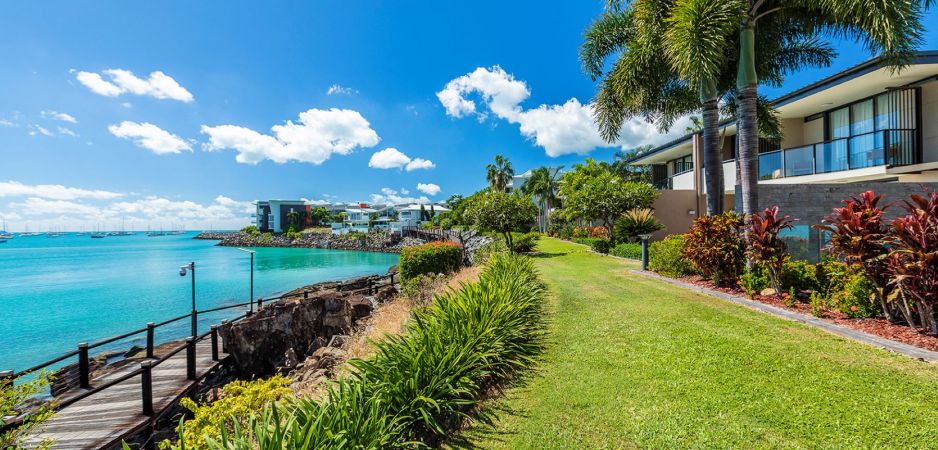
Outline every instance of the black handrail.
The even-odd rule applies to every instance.
[[[190,318],[192,313],[182,315],[146,327],[103,339],[87,345],[86,349],[89,350],[142,333],[150,331],[151,328],[155,329],[183,319]],[[74,350],[43,362],[26,369],[19,371],[14,371],[7,376],[8,379],[15,379],[35,372],[69,358],[80,354],[82,350]],[[196,310],[196,315],[214,312],[229,309],[237,308],[251,305],[251,302],[247,302],[200,310]],[[286,297],[286,293],[278,296],[265,299],[261,298],[256,301],[259,305],[265,302],[279,301]],[[372,280],[380,280],[386,278],[391,278],[393,284],[393,274],[374,277]],[[247,316],[246,314],[229,321],[235,321]]]

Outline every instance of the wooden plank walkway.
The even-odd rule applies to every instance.
[[[90,449],[109,448],[143,429],[150,418],[142,414],[142,399],[141,376],[135,376],[129,379],[89,396],[63,408],[36,433],[28,438],[26,445],[31,449],[47,439],[52,441],[51,449]],[[153,399],[153,410],[159,415],[192,388],[197,381],[186,379],[186,351],[183,350],[152,369]],[[196,343],[196,374],[198,381],[215,368],[228,356],[219,350],[219,362],[211,359],[211,340],[207,338]],[[119,377],[139,368],[140,364],[130,364],[116,371],[92,380],[91,385],[101,384]]]

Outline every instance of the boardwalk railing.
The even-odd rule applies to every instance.
[[[212,361],[219,361],[218,334],[218,325],[211,325],[210,330],[200,335],[196,334],[186,338],[185,343],[156,358],[155,353],[155,329],[192,317],[195,323],[198,315],[230,309],[248,307],[249,311],[234,318],[222,321],[222,325],[241,320],[252,315],[255,302],[259,312],[265,303],[273,302],[300,295],[295,293],[265,299],[260,298],[253,302],[235,304],[202,310],[169,319],[159,323],[149,323],[144,327],[92,343],[79,343],[77,349],[18,372],[8,370],[0,372],[0,386],[11,386],[18,378],[35,373],[73,357],[78,357],[77,375],[68,374],[64,376],[78,376],[76,380],[63,380],[67,384],[64,388],[52,393],[53,397],[59,397],[53,406],[55,410],[60,410],[76,402],[137,376],[141,377],[142,404],[141,410],[144,415],[154,416],[152,382],[151,371],[156,367],[182,351],[186,351],[186,369],[187,379],[197,381],[196,366],[196,344],[207,338],[211,339]],[[90,350],[146,332],[146,358],[138,368],[100,384],[92,382]],[[367,286],[355,290],[366,290],[371,296],[383,285],[375,282],[390,279],[389,285],[394,285],[394,273],[387,275],[369,278]],[[18,425],[23,416],[0,424],[0,432]],[[84,390],[69,395],[70,388],[76,385]],[[303,298],[309,298],[309,291],[303,291]],[[340,287],[350,283],[338,283]]]

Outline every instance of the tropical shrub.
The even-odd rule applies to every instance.
[[[537,232],[531,232],[527,233],[513,233],[512,244],[512,251],[516,253],[527,253],[533,251],[541,237],[541,234]]]
[[[818,278],[819,267],[806,261],[787,261],[781,270],[780,285],[792,288],[797,292],[808,291],[822,291],[822,284]]]
[[[465,214],[467,220],[481,231],[497,232],[504,238],[507,248],[513,249],[512,232],[522,230],[528,230],[536,220],[538,213],[538,208],[534,203],[530,195],[510,194],[489,190],[482,193],[473,195],[470,199]]]
[[[598,237],[585,237],[581,238],[574,238],[572,241],[576,243],[588,246],[592,248],[596,241],[605,240],[604,238]]]
[[[432,242],[426,244],[402,248],[399,264],[399,270],[402,281],[406,281],[422,274],[448,274],[457,271],[462,264],[463,258],[463,247],[451,242]]]
[[[813,292],[810,296],[810,305],[812,314],[816,317],[822,317],[824,309],[826,308],[826,302],[823,296],[818,292]]]
[[[770,208],[766,208],[761,214],[757,212],[753,214],[745,234],[748,242],[746,253],[752,260],[761,263],[767,271],[768,276],[777,295],[780,295],[782,291],[781,276],[784,264],[788,261],[789,257],[785,242],[778,238],[781,231],[792,227],[793,219],[788,215],[780,216],[778,206]]]
[[[910,200],[905,200],[902,206],[907,214],[892,221],[894,248],[887,261],[888,272],[892,275],[892,283],[900,288],[892,297],[900,297],[896,303],[901,303],[903,311],[907,319],[914,319],[909,299],[913,302],[918,313],[921,326],[932,333],[938,334],[938,319],[935,314],[938,303],[938,192],[925,191],[925,195],[912,195]],[[914,325],[914,320],[908,322]]]
[[[640,235],[650,234],[665,228],[663,224],[654,216],[652,208],[639,208],[627,211],[622,217],[615,222],[615,235],[620,241],[625,240],[637,240]]]
[[[266,379],[250,381],[234,381],[221,388],[222,397],[211,403],[199,405],[189,398],[183,398],[179,403],[191,412],[193,417],[185,422],[185,432],[182,439],[174,445],[168,439],[160,443],[160,449],[190,449],[194,450],[211,448],[203,436],[218,436],[222,434],[220,427],[224,425],[226,433],[232,433],[235,426],[242,427],[248,425],[253,416],[269,404],[290,398],[292,394],[290,378],[279,375]],[[225,417],[228,420],[218,420]]]
[[[593,251],[604,255],[609,253],[611,245],[610,241],[606,239],[602,238],[591,238],[590,246]]]
[[[569,240],[573,238],[576,227],[570,224],[565,224],[560,230],[557,236],[562,239]]]
[[[421,307],[429,304],[434,294],[446,283],[447,277],[443,274],[420,274],[402,283],[402,292],[413,304]]]
[[[273,239],[273,234],[269,232],[265,232],[261,234],[260,233],[259,241],[262,243],[266,243]]]
[[[391,336],[377,343],[378,351],[368,360],[351,360],[350,376],[337,382],[323,400],[299,400],[284,407],[268,406],[255,420],[224,438],[214,436],[213,448],[231,450],[274,450],[308,448],[415,448],[438,443],[445,432],[459,425],[481,399],[485,388],[509,378],[530,366],[532,359],[542,351],[544,339],[543,308],[545,290],[530,259],[499,253],[491,258],[477,281],[438,295],[429,307],[416,311],[404,334]]]
[[[865,318],[872,317],[880,313],[881,309],[876,295],[877,287],[873,281],[863,272],[855,272],[847,281],[842,290],[834,294],[832,301],[834,308],[851,318]]]
[[[884,214],[889,205],[879,207],[884,195],[877,195],[872,191],[867,191],[857,196],[843,201],[844,206],[833,211],[817,228],[830,233],[830,249],[833,254],[845,259],[848,264],[860,264],[877,288],[877,296],[882,308],[890,320],[894,320],[895,314],[886,303],[888,284],[888,277],[886,260],[888,253],[888,229]]]
[[[34,431],[40,429],[42,425],[54,415],[54,403],[46,402],[33,410],[30,405],[32,401],[36,396],[46,392],[52,377],[47,372],[40,372],[36,378],[30,381],[22,382],[12,385],[0,384],[0,448],[5,449],[17,450],[26,448],[23,440]],[[7,421],[18,417],[22,414],[26,414],[19,425],[6,429]],[[51,442],[41,446],[38,448],[47,448]]]
[[[640,243],[620,243],[611,249],[609,253],[615,256],[640,260],[642,253],[642,248]]]
[[[590,237],[590,227],[578,227],[573,228],[572,237],[575,238],[586,238]]]
[[[260,232],[258,228],[254,225],[250,225],[243,228],[239,231],[252,235],[256,235],[260,234]]]
[[[507,253],[508,250],[504,241],[496,239],[484,245],[470,255],[470,262],[473,266],[484,265],[493,255]]]
[[[649,250],[649,268],[664,275],[674,277],[694,274],[695,271],[691,263],[684,257],[685,235],[680,234],[668,235],[665,239],[651,243]]]
[[[697,218],[685,238],[684,256],[699,273],[719,284],[734,284],[742,270],[744,263],[744,244],[739,232],[743,222],[742,218],[732,210],[721,214]]]
[[[754,264],[753,266],[747,269],[740,277],[738,284],[743,291],[750,299],[754,299],[756,295],[760,294],[765,289],[771,286],[771,282],[767,274],[767,270],[760,264]]]
[[[599,222],[607,229],[611,241],[615,242],[614,222],[627,211],[638,208],[649,208],[660,193],[649,184],[627,181],[609,167],[601,164],[592,159],[587,159],[584,163],[575,165],[572,171],[563,174],[559,191],[567,217]]]

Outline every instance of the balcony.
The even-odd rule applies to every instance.
[[[766,180],[851,170],[885,165],[894,166],[916,164],[916,129],[887,129],[839,139],[793,148],[759,154],[759,180]]]
[[[659,190],[694,190],[694,171],[691,169],[666,177],[668,178],[661,179],[652,183],[655,188]]]

